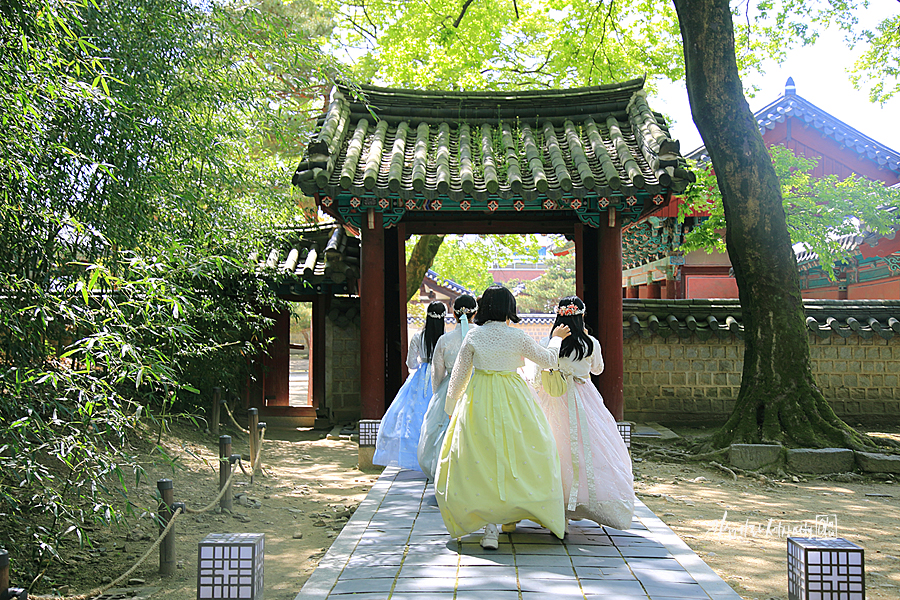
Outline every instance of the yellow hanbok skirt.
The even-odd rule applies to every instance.
[[[516,372],[475,370],[468,385],[467,393],[454,410],[441,450],[435,480],[436,496],[445,525],[452,537],[457,538],[479,530],[487,524],[501,524],[527,519],[536,521],[549,529],[559,538],[563,537],[566,523],[558,453],[548,421],[522,378]]]

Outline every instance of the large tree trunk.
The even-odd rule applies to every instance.
[[[422,235],[416,244],[407,263],[406,270],[406,282],[407,302],[409,302],[418,291],[424,279],[426,273],[433,263],[435,257],[444,239],[444,235]]]
[[[673,0],[679,19],[685,57],[687,88],[694,120],[709,152],[723,199],[727,228],[726,243],[738,286],[744,324],[745,350],[741,387],[734,411],[722,429],[713,436],[713,444],[779,442],[794,447],[864,446],[863,439],[836,416],[813,381],[798,272],[787,228],[779,182],[756,122],[745,99],[735,59],[733,23],[728,0]]]

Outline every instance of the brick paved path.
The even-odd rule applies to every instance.
[[[590,521],[571,521],[569,534],[562,541],[534,523],[523,521],[514,534],[501,534],[499,551],[482,550],[478,533],[456,542],[445,531],[432,488],[421,473],[387,468],[322,560],[295,600],[521,600],[608,598],[618,600],[740,600],[740,596],[711,570],[695,553],[639,500],[631,529],[624,531],[601,527]]]

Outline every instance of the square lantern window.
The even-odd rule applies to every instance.
[[[375,447],[380,420],[359,420],[359,447]]]
[[[198,571],[197,600],[207,599],[216,600],[224,599],[257,600],[263,599],[263,570],[265,533],[211,533],[199,542],[198,555]]]
[[[631,447],[631,443],[633,424],[632,422],[627,422],[623,421],[621,422],[617,422],[617,427],[620,434],[626,446],[630,451]]]
[[[865,600],[864,549],[842,538],[802,538],[788,537],[787,542],[788,592],[788,600]]]

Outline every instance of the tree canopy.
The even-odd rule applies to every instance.
[[[576,285],[574,252],[568,252],[559,257],[550,253],[544,261],[545,273],[538,278],[527,281],[513,280],[507,284],[516,291],[517,301],[517,309],[523,313],[535,313],[548,314],[554,312],[560,298],[575,295]]]

